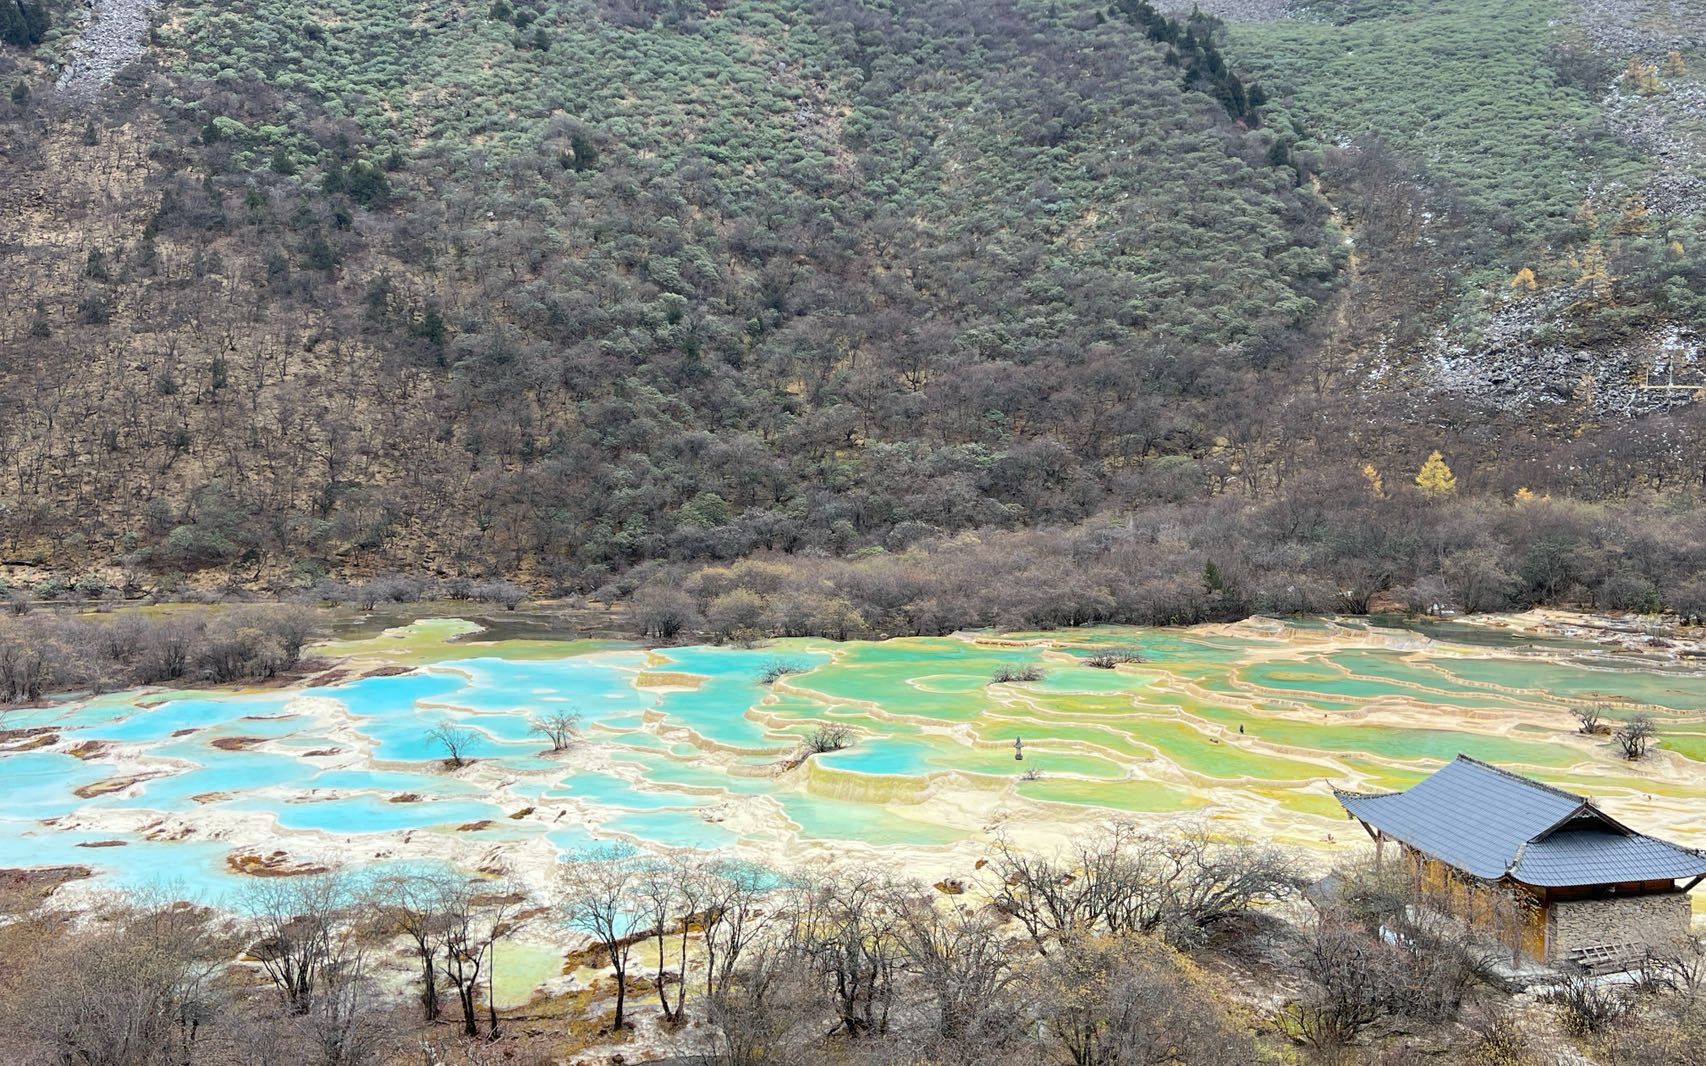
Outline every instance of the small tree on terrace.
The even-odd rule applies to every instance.
[[[1626,759],[1637,760],[1644,756],[1658,735],[1657,725],[1651,715],[1644,713],[1636,713],[1622,723],[1613,733],[1613,737]]]
[[[771,685],[785,676],[802,672],[809,668],[804,664],[794,661],[779,659],[773,659],[766,662],[761,669],[758,678],[760,684]]]
[[[1595,703],[1583,705],[1572,708],[1572,713],[1579,723],[1579,733],[1586,735],[1593,735],[1601,732],[1602,724],[1608,709],[1604,704]]]
[[[853,735],[851,730],[847,725],[836,723],[825,723],[817,726],[805,739],[805,746],[809,752],[819,754],[842,750],[851,744]]]
[[[443,748],[446,754],[446,763],[455,768],[460,768],[466,765],[468,761],[467,756],[479,738],[479,734],[470,729],[459,727],[447,721],[441,723],[428,733],[428,738]]]
[[[537,716],[532,721],[532,730],[545,736],[552,743],[552,751],[559,752],[566,750],[579,736],[582,717],[578,711],[568,710],[560,710]]]

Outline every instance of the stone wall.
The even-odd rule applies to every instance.
[[[1598,946],[1613,948],[1640,946],[1662,951],[1679,943],[1689,932],[1692,914],[1688,897],[1680,891],[1655,895],[1616,897],[1555,902],[1548,910],[1548,962],[1566,961],[1573,950]]]

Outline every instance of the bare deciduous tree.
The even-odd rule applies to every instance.
[[[93,928],[66,937],[64,930],[42,942],[43,954],[28,959],[27,979],[0,1004],[0,1016],[9,1037],[39,1061],[94,1066],[167,1066],[195,1061],[203,1032],[224,1005],[215,979],[229,957],[216,922],[206,909],[160,900],[145,900],[97,915]]]
[[[525,587],[509,581],[500,580],[480,584],[471,588],[471,594],[474,598],[489,602],[500,603],[507,611],[514,611],[529,595]]]
[[[1349,866],[1336,872],[1333,891],[1316,900],[1317,920],[1301,933],[1297,968],[1312,981],[1309,990],[1288,1008],[1286,1017],[1295,1034],[1325,1057],[1333,1057],[1365,1029],[1384,1018],[1398,1016],[1435,1024],[1455,1019],[1477,972],[1504,950],[1487,942],[1483,930],[1450,916],[1451,905],[1431,901],[1413,871]],[[1494,908],[1490,921],[1509,921]]]
[[[1120,665],[1138,663],[1142,663],[1144,659],[1141,653],[1130,650],[1117,650],[1097,653],[1086,657],[1083,661],[1086,666],[1099,669],[1114,670]]]
[[[648,588],[637,593],[628,603],[627,610],[630,625],[643,635],[663,640],[669,640],[703,621],[694,598],[678,589]]]
[[[657,956],[656,968],[652,978],[665,1023],[675,1026],[684,1020],[689,983],[687,971],[690,944],[697,924],[704,921],[704,911],[710,890],[703,867],[689,858],[651,858],[641,862],[634,893],[641,904]],[[672,960],[676,969],[669,970]]]
[[[738,979],[725,982],[707,1001],[707,1016],[712,1025],[704,1055],[709,1066],[803,1066],[821,1059],[822,1036],[819,990],[812,975],[801,971],[794,954],[781,942],[766,938],[755,942],[745,954]]]
[[[886,1034],[904,954],[895,907],[897,894],[906,891],[881,875],[861,870],[840,871],[799,887],[789,898],[789,946],[816,977],[837,1019],[832,1031],[856,1038]]]
[[[1642,758],[1659,735],[1654,717],[1644,712],[1634,714],[1624,721],[1613,733],[1613,738],[1626,759],[1635,760]]]
[[[480,739],[480,734],[471,729],[457,726],[445,720],[428,732],[428,739],[433,741],[446,752],[445,763],[454,768],[461,768],[468,763],[467,755]]]
[[[566,750],[579,736],[582,719],[580,712],[571,709],[554,711],[534,717],[531,723],[532,731],[543,735],[552,743],[552,751],[559,752]]]
[[[562,918],[567,927],[590,936],[608,958],[616,979],[616,1003],[612,1030],[619,1031],[626,1026],[626,995],[627,975],[634,941],[647,930],[647,918],[640,897],[643,860],[631,846],[602,843],[572,857],[563,866]]]
[[[453,876],[428,873],[411,873],[383,878],[375,884],[374,900],[393,925],[408,937],[420,967],[421,985],[421,1001],[425,1022],[435,1022],[443,1009],[439,993],[437,966],[449,934],[450,911],[455,896],[462,886]]]
[[[905,970],[915,978],[918,996],[927,1012],[922,1034],[927,1059],[940,1062],[956,1056],[956,1051],[968,1045],[987,1050],[1005,1047],[1021,1035],[1023,1012],[1009,992],[1020,974],[1006,941],[988,914],[962,906],[943,907],[930,897],[910,896],[898,901],[899,934],[905,954]]]
[[[306,1014],[320,984],[336,978],[358,962],[360,947],[348,912],[355,899],[348,878],[335,873],[305,877],[259,880],[245,891],[241,904],[248,917],[254,941],[246,953],[259,964],[280,993],[292,1014]]]
[[[1609,709],[1605,704],[1597,703],[1589,703],[1575,706],[1571,708],[1571,712],[1578,722],[1578,731],[1585,735],[1593,735],[1599,733],[1603,722]]]
[[[777,919],[777,909],[773,904],[785,885],[776,874],[755,864],[737,859],[724,859],[712,863],[703,871],[704,889],[702,946],[706,956],[705,983],[707,996],[714,997],[729,991],[747,951],[762,940]]]
[[[469,1037],[479,1036],[478,998],[484,985],[488,1039],[494,1039],[501,1033],[495,1002],[495,949],[499,941],[514,932],[512,920],[527,896],[519,887],[507,881],[496,882],[468,881],[454,887],[441,898],[444,928],[440,970],[457,995],[462,1014],[464,1034]]]

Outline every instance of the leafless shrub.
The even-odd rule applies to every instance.
[[[1596,1061],[1611,1066],[1669,1066],[1706,1062],[1706,1009],[1696,1000],[1672,996],[1645,997],[1629,995],[1630,1011],[1611,1020],[1601,1031],[1584,1039]]]
[[[301,594],[303,599],[332,607],[337,607],[357,596],[357,590],[347,583],[328,579],[316,582]]]
[[[1566,1031],[1575,1036],[1587,1036],[1605,1033],[1628,1015],[1634,1004],[1628,985],[1602,980],[1578,968],[1572,968],[1565,973],[1562,980],[1548,994],[1547,999],[1558,1008],[1561,1024]]]
[[[1098,653],[1085,658],[1082,663],[1089,667],[1099,669],[1112,670],[1121,665],[1141,662],[1145,661],[1143,656],[1138,652],[1126,650],[1117,650]]]
[[[1475,1034],[1474,1061],[1489,1066],[1539,1066],[1526,1032],[1509,1011],[1504,1009],[1494,1009],[1473,1027]]]
[[[371,583],[371,591],[379,600],[400,603],[408,603],[417,602],[425,596],[430,587],[430,581],[422,577],[393,573],[380,576]]]
[[[1133,1062],[1163,1062],[1176,1066],[1239,1066],[1259,1060],[1251,1037],[1236,1024],[1202,980],[1187,968],[1172,949],[1156,938],[1139,936],[1116,939],[1069,938],[1045,960],[1029,981],[1028,996],[1045,1030],[1065,1049],[1075,1066],[1121,1066]],[[1150,1050],[1134,1059],[1132,1051],[1139,1048]]]
[[[478,600],[501,604],[507,611],[514,611],[528,596],[528,589],[518,584],[507,581],[500,580],[483,583],[472,587],[470,591],[471,597]]]
[[[785,676],[802,672],[809,668],[805,665],[796,661],[778,659],[774,659],[764,663],[757,678],[761,684],[770,685]]]
[[[1471,957],[1460,943],[1447,939],[1423,938],[1413,930],[1373,930],[1328,908],[1304,936],[1299,957],[1300,970],[1313,982],[1310,990],[1287,1010],[1287,1020],[1298,1037],[1317,1051],[1328,1056],[1347,1045],[1366,1028],[1386,1017],[1400,1016],[1433,1023],[1455,1019],[1475,972]]]
[[[1670,950],[1650,954],[1643,964],[1640,973],[1642,987],[1673,995],[1685,1006],[1706,1008],[1706,942],[1697,937],[1690,937]]]
[[[318,626],[312,613],[298,607],[279,606],[275,607],[242,607],[216,613],[204,620],[192,658],[195,669],[208,680],[221,683],[247,678],[270,678],[298,663],[303,648]]]
[[[1040,951],[1047,953],[1055,942],[1076,936],[1154,933],[1178,945],[1200,942],[1216,925],[1247,913],[1256,903],[1290,897],[1302,884],[1292,860],[1271,847],[1213,842],[1201,831],[1165,836],[1147,834],[1129,823],[1117,822],[1047,859],[1027,854],[1003,842],[988,867],[990,895],[998,908],[1018,920]]]
[[[837,723],[824,723],[815,727],[806,737],[804,743],[807,750],[812,753],[819,754],[841,750],[852,744],[853,732],[848,726]]]
[[[1024,665],[1022,666],[1000,666],[991,675],[989,684],[997,684],[1041,681],[1045,675],[1044,671],[1037,665]]]
[[[82,930],[59,928],[39,941],[40,952],[26,959],[11,956],[7,963],[29,967],[13,981],[0,1005],[0,1052],[10,1062],[76,1063],[82,1066],[124,1066],[199,1061],[203,1032],[226,1005],[216,980],[231,951],[208,910],[161,900],[141,900],[100,913]]]

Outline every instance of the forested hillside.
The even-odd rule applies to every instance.
[[[14,584],[231,582],[274,589],[391,571],[519,578],[548,593],[679,585],[679,569],[768,554],[826,595],[850,596],[861,623],[942,591],[829,588],[886,563],[940,580],[951,568],[921,560],[1000,558],[1043,603],[1033,620],[1205,615],[1334,605],[1347,566],[1378,591],[1439,580],[1468,552],[1493,573],[1481,606],[1572,597],[1637,606],[1684,602],[1706,560],[1682,532],[1704,517],[1702,419],[1688,385],[1706,276],[1693,155],[1655,148],[1613,121],[1616,105],[1674,117],[1665,142],[1700,147],[1686,117],[1700,42],[1679,33],[1644,82],[1649,45],[1590,35],[1611,18],[1564,3],[1322,4],[1232,26],[1139,3],[619,0],[421,5],[392,0],[180,0],[160,8],[141,56],[92,104],[52,90],[77,22],[62,10],[39,42],[5,52],[0,313],[0,551]],[[1532,582],[1523,568],[1539,540],[1581,553],[1566,581]],[[1412,483],[1434,449],[1456,473],[1450,484]],[[980,620],[992,608],[961,605],[922,627]],[[1057,604],[1086,573],[1098,574],[1082,609]],[[1115,596],[1158,581],[1171,591],[1138,607]],[[1665,34],[1637,11],[1630,33]]]

